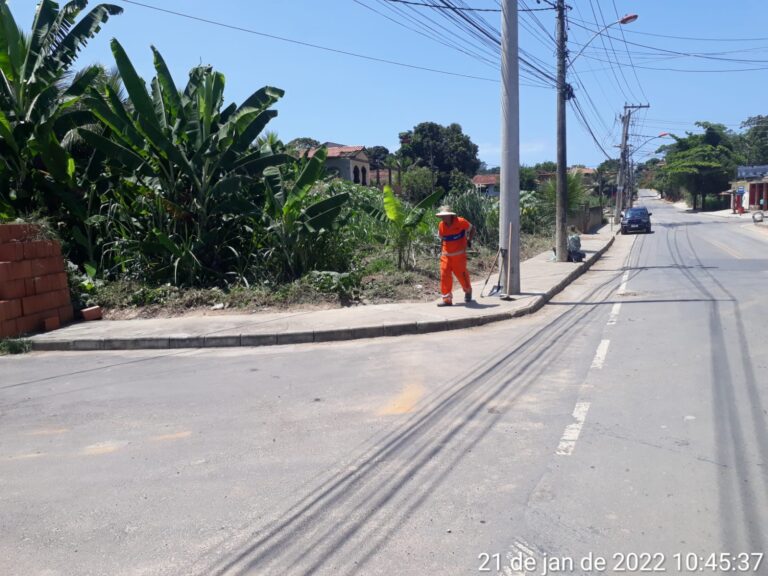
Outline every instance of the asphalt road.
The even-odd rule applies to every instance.
[[[40,353],[0,359],[0,574],[11,576],[324,574],[332,575],[515,574],[685,573],[720,574],[731,560],[734,573],[767,574],[768,559],[755,570],[760,553],[768,552],[768,334],[765,288],[768,277],[768,238],[742,222],[680,212],[652,198],[640,198],[653,213],[653,234],[621,237],[599,263],[535,316],[477,329],[422,336],[272,348],[164,352]]]

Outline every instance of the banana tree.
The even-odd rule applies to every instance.
[[[417,231],[427,212],[431,208],[439,201],[443,194],[441,190],[430,195],[411,208],[397,197],[390,186],[385,186],[383,192],[384,214],[390,225],[392,242],[394,244],[398,259],[398,267],[402,269],[411,265],[415,259],[413,252],[413,244]]]
[[[315,267],[321,256],[326,250],[325,242],[336,226],[343,208],[349,199],[349,193],[344,192],[315,201],[309,194],[325,172],[324,164],[327,156],[327,149],[321,148],[310,158],[301,158],[282,168],[272,167],[265,169],[265,194],[264,217],[272,240],[269,252],[273,260],[279,262],[280,274],[286,280],[296,279]]]
[[[153,47],[155,75],[147,89],[118,40],[113,40],[110,45],[129,100],[123,102],[108,84],[102,90],[90,89],[85,100],[93,113],[108,129],[108,135],[84,128],[78,131],[82,138],[110,158],[113,167],[143,186],[153,198],[154,218],[149,234],[156,248],[163,249],[178,282],[180,269],[186,282],[195,284],[201,276],[228,274],[228,260],[222,257],[222,249],[239,254],[243,251],[241,229],[248,221],[261,215],[260,195],[263,171],[291,160],[286,154],[274,152],[270,146],[256,147],[252,144],[277,112],[269,108],[285,93],[278,88],[265,87],[255,92],[239,106],[234,104],[224,107],[225,76],[206,65],[193,68],[183,92],[178,89],[161,54]]]
[[[0,0],[0,201],[5,196],[5,203],[23,211],[55,206],[63,201],[71,211],[78,212],[81,208],[72,192],[75,187],[75,162],[60,142],[66,131],[82,119],[82,111],[75,110],[74,105],[99,72],[96,68],[89,68],[68,84],[66,79],[80,51],[110,17],[121,13],[123,8],[110,4],[99,4],[80,19],[88,0],[72,0],[60,8],[57,2],[46,0],[39,1],[30,34],[25,35],[16,23],[6,0]],[[53,191],[54,197],[45,194]]]

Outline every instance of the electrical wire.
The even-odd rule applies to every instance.
[[[119,1],[157,11],[200,22],[224,28],[284,42],[333,53],[400,67],[445,75],[489,82],[500,83],[499,79],[459,73],[445,70],[410,64],[329,47],[266,33],[243,27],[229,24],[155,6],[131,0],[119,0]]]

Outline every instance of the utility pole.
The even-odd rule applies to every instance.
[[[649,108],[649,104],[643,105],[624,105],[624,113],[621,118],[623,123],[622,138],[620,149],[620,164],[617,179],[617,188],[615,214],[615,222],[619,223],[621,219],[621,213],[623,209],[625,201],[625,187],[628,182],[629,156],[627,143],[629,130],[629,126],[632,112],[637,109]],[[630,188],[629,192],[630,204],[632,194]]]
[[[566,104],[569,97],[569,87],[566,81],[567,40],[565,22],[565,0],[557,0],[556,6],[557,14],[557,162],[556,185],[556,255],[558,263],[567,261],[566,230],[568,194],[567,171],[566,110]]]
[[[499,241],[501,253],[500,269],[502,273],[502,294],[520,294],[520,236],[519,149],[519,72],[518,49],[518,15],[517,0],[504,0],[502,7],[502,46],[501,65],[502,87],[502,140],[500,196]]]

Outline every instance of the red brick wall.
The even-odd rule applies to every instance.
[[[41,239],[33,226],[25,224],[0,224],[0,338],[12,337],[57,328],[73,319],[73,310],[70,300],[65,264],[58,241]]]

